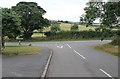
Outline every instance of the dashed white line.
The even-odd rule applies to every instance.
[[[72,47],[68,44],[66,45],[70,48]]]
[[[113,78],[112,77],[112,76],[102,69],[99,70],[101,71],[109,77]]]
[[[84,59],[86,58],[75,50],[73,51],[80,56]]]

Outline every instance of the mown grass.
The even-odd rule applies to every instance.
[[[95,49],[103,51],[107,53],[109,53],[113,55],[118,56],[120,57],[120,53],[119,55],[120,52],[118,50],[118,46],[116,46],[112,45],[110,43],[101,45],[95,47]]]
[[[20,55],[27,55],[38,54],[40,52],[40,48],[36,46],[6,46],[4,50],[2,52],[3,55],[7,56]]]

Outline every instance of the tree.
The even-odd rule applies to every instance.
[[[12,38],[16,38],[19,34],[20,36],[20,30],[21,26],[20,28],[21,23],[20,16],[14,11],[10,9],[6,8],[2,8],[2,45],[4,48],[4,37],[7,36]]]
[[[83,13],[80,18],[80,24],[85,24],[86,19],[85,21],[85,15]]]
[[[105,3],[93,2],[88,2],[86,7],[84,8],[85,12],[84,19],[83,19],[85,22],[87,28],[90,24],[91,26],[94,20],[95,22],[96,18],[99,18],[101,10],[98,8],[100,7]]]
[[[60,23],[54,22],[52,22],[51,27],[51,31],[56,33],[56,32],[60,31]]]
[[[80,17],[80,24],[83,24],[84,19],[82,18],[84,17]]]
[[[1,40],[2,32],[2,9],[0,7],[0,49],[2,45],[2,38]]]
[[[103,38],[101,39],[104,39],[106,37],[107,33],[111,31],[111,27],[112,29],[114,25],[118,25],[118,24],[120,21],[119,17],[120,19],[120,9],[119,11],[120,5],[120,1],[118,2],[106,2],[108,3],[102,2],[89,2],[87,3],[87,7],[85,7],[84,11],[85,9],[85,17],[84,17],[86,22],[86,26],[88,26],[92,24],[95,20],[99,18],[100,20],[100,30],[101,30],[103,34]]]
[[[33,34],[33,30],[42,29],[44,28],[42,27],[47,27],[49,25],[49,21],[45,18],[43,16],[46,12],[44,9],[39,6],[38,5],[37,3],[33,2],[19,2],[17,5],[12,7],[12,11],[13,10],[18,13],[21,17],[21,23],[22,29],[21,30],[23,33],[23,37],[24,39],[28,39],[31,38],[32,34]]]
[[[78,29],[79,31],[79,28],[77,24],[74,24],[71,28],[71,30],[77,31]]]

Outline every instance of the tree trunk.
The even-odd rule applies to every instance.
[[[30,39],[33,33],[31,32],[24,32],[23,38],[26,39]]]
[[[2,48],[5,48],[5,41],[3,35],[2,38]]]

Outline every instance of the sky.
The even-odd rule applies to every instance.
[[[83,10],[86,5],[86,1],[88,0],[0,0],[0,7],[5,7],[10,8],[11,6],[15,6],[18,2],[22,1],[31,2],[37,2],[39,6],[40,6],[45,10],[48,12],[43,16],[46,18],[52,20],[62,20],[67,21],[65,20],[70,21],[79,22],[80,18],[80,17],[84,12],[84,10]]]
[[[78,22],[80,21],[80,16],[84,13],[84,9],[86,5],[86,2],[88,2],[88,0],[0,0],[0,7],[4,7],[11,8],[9,7],[14,6],[18,3],[22,1],[31,2],[37,2],[39,6],[40,6],[45,10],[48,12],[43,16],[46,18],[50,20],[62,20],[67,21],[65,20],[69,21]],[[113,1],[120,1],[120,0],[110,0]],[[93,1],[100,1],[98,0],[90,0]],[[106,1],[108,0],[103,0]],[[100,21],[95,21],[98,22]]]

